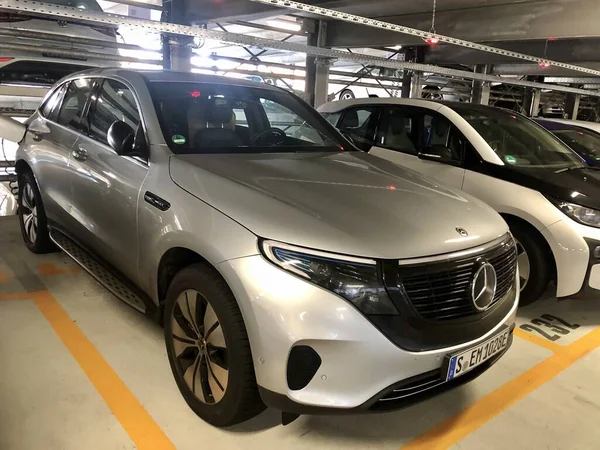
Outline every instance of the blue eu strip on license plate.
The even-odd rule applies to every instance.
[[[507,328],[480,344],[465,351],[451,356],[446,379],[451,380],[466,373],[501,352],[508,346],[510,330],[511,329]]]

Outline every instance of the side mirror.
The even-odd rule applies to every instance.
[[[136,135],[136,131],[128,124],[122,121],[115,121],[110,125],[107,135],[108,144],[120,155],[127,156],[136,156],[145,157],[145,145],[136,145],[136,141],[140,141],[141,137]]]
[[[26,132],[26,126],[16,120],[11,118],[4,115],[0,115],[0,138],[9,141],[13,142],[18,143],[22,140]]]
[[[441,145],[432,145],[434,146],[427,147],[417,154],[420,159],[433,161],[440,162],[448,164],[458,164],[459,162],[455,160],[452,156],[452,151],[445,146]]]
[[[40,140],[42,136],[50,133],[51,131],[43,119],[37,118],[29,123],[26,130],[33,134],[34,140]]]

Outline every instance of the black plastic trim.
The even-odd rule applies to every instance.
[[[593,255],[593,249],[600,245],[600,241],[595,240],[587,238],[584,238],[587,244],[589,249],[589,253],[588,266],[586,270],[586,274],[581,288],[577,293],[566,296],[560,299],[567,299],[571,298],[574,299],[587,298],[585,299],[594,298],[600,298],[600,290],[592,288],[589,284],[589,279],[591,274],[591,270],[592,266],[596,264],[600,264],[600,259],[596,259]]]
[[[144,200],[151,205],[158,209],[162,211],[167,211],[171,206],[169,202],[163,199],[150,191],[146,191],[144,194]]]

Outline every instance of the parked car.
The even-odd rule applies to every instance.
[[[16,165],[19,178],[19,215],[24,244],[36,254],[61,248],[119,298],[163,323],[168,357],[178,388],[191,408],[211,425],[226,426],[251,418],[268,405],[283,411],[284,424],[301,413],[378,411],[402,407],[476,378],[501,357],[511,344],[519,293],[515,243],[504,220],[488,205],[458,190],[443,187],[418,174],[357,150],[313,109],[295,95],[267,84],[187,73],[104,70],[85,71],[60,81],[25,125],[6,118],[0,120],[1,136],[20,143]],[[277,104],[304,125],[300,127],[273,127],[266,105]],[[235,117],[246,116],[247,126],[236,125]]]
[[[0,57],[0,84],[15,83],[33,85],[52,85],[64,76],[90,67],[115,65],[115,62],[95,57],[92,53],[103,53],[118,56],[118,50],[109,44],[116,44],[116,31],[114,27],[81,23],[74,19],[59,19],[55,17],[46,17],[9,12],[0,12],[0,41],[3,47]],[[96,0],[47,0],[46,3],[90,11],[103,11]],[[73,50],[91,53],[89,57],[83,56],[70,56],[62,54],[57,50]],[[35,46],[39,48],[28,50],[7,48],[7,45],[22,45]],[[50,46],[48,43],[48,35],[57,36]],[[95,41],[96,45],[90,45],[90,40]]]
[[[579,156],[561,141],[532,120],[514,112],[482,105],[403,99],[369,99],[329,103],[318,108],[328,120],[353,139],[359,147],[373,155],[392,161],[434,178],[443,185],[452,186],[476,196],[495,208],[505,219],[517,241],[522,305],[532,303],[545,292],[551,279],[556,278],[556,296],[561,297],[586,294],[597,294],[600,286],[600,182],[597,171],[589,168]]]
[[[562,120],[558,121],[550,119],[535,119],[537,123],[541,125],[564,142],[584,159],[586,163],[592,166],[600,167],[600,126],[597,132],[595,129],[580,124],[583,122]],[[599,125],[593,123],[590,125]]]

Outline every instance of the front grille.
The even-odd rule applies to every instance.
[[[503,298],[514,285],[517,264],[516,259],[516,250],[512,237],[508,236],[505,240],[491,248],[475,254],[453,260],[445,260],[428,263],[400,266],[399,283],[404,290],[410,302],[421,316],[426,319],[441,321],[456,319],[481,314],[474,306],[471,296],[470,288],[476,270],[480,261],[486,261],[493,265],[497,276],[497,283],[496,292],[490,307],[491,308]]]

